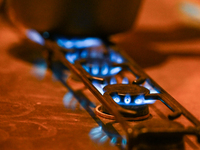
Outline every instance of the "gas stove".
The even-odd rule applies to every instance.
[[[46,56],[47,64],[57,79],[63,83],[70,91],[64,97],[64,105],[68,108],[73,109],[77,109],[77,102],[98,122],[99,126],[92,128],[89,134],[92,141],[99,143],[104,143],[109,142],[111,146],[116,146],[121,149],[147,150],[162,149],[185,150],[185,142],[192,149],[197,148],[191,139],[185,135],[191,135],[196,136],[199,141],[199,129],[200,122],[154,81],[132,60],[122,51],[119,50],[115,45],[106,40],[95,38],[64,38],[56,37],[51,40],[48,39],[44,40],[38,33],[33,30],[29,30],[26,35],[32,40],[44,46],[46,50]],[[43,36],[48,38],[49,34],[44,32]]]
[[[3,66],[0,67],[1,85],[0,104],[1,102],[0,143],[0,149],[140,149],[170,149],[185,150],[200,149],[197,140],[199,136],[199,120],[194,117],[191,112],[189,112],[164,90],[148,75],[128,56],[114,44],[105,39],[91,38],[67,38],[59,37],[49,38],[47,31],[42,37],[32,30],[29,31],[28,38],[43,46],[39,47],[27,40],[13,47],[2,47],[1,56],[0,56]],[[41,52],[46,60],[37,55],[38,49],[42,50]],[[29,63],[34,57],[34,67]],[[163,71],[160,66],[157,72]],[[47,71],[47,66],[53,72]],[[182,91],[180,95],[185,95]]]

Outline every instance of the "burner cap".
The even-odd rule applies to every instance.
[[[142,120],[146,119],[150,116],[149,111],[148,105],[145,102],[145,94],[149,94],[149,90],[143,87],[133,84],[116,84],[112,85],[109,85],[105,86],[104,90],[105,92],[103,96],[106,99],[109,101],[114,101],[121,107],[127,110],[131,110],[136,112],[136,114],[133,114],[128,111],[122,111],[121,114],[128,120]],[[96,111],[97,115],[98,115],[105,118],[114,119],[115,117],[109,114],[109,112],[102,106],[100,106],[96,108]]]

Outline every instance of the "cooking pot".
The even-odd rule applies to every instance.
[[[131,28],[133,23],[136,18],[137,14],[141,1],[142,0],[7,0],[7,4],[12,13],[11,14],[15,21],[13,22],[19,22],[27,28],[31,28],[36,30],[42,32],[48,31],[50,33],[68,36],[108,36],[117,33],[125,31]]]

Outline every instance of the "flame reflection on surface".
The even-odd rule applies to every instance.
[[[43,59],[39,59],[41,60],[37,60],[34,64],[33,68],[31,70],[31,74],[36,77],[36,78],[40,80],[44,79],[47,69],[47,64],[45,60]]]
[[[89,134],[90,138],[94,141],[100,144],[102,144],[108,141],[109,141],[109,142],[111,146],[122,145],[124,147],[126,146],[127,142],[126,138],[122,138],[121,136],[116,133],[117,134],[113,133],[105,133],[102,128],[101,126],[97,127],[92,128]]]
[[[73,110],[75,110],[79,104],[76,98],[74,97],[72,92],[68,92],[64,95],[63,99],[63,103],[66,108]],[[83,108],[84,106],[85,105],[86,105],[84,102],[83,100],[80,106],[80,109],[85,109]]]

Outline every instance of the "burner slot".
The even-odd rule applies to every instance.
[[[130,118],[134,118],[134,120],[138,120],[136,118],[138,117],[144,119],[148,118],[149,114],[148,106],[144,101],[144,95],[147,93],[149,93],[149,90],[143,87],[136,85],[128,84],[116,84],[114,85],[107,85],[104,89],[105,92],[103,96],[106,98],[104,99],[109,99],[113,101],[119,105],[127,110],[133,110],[137,112],[136,114],[132,114],[126,111],[120,111],[123,115],[124,116]],[[106,109],[102,108],[105,113],[109,113],[106,110]],[[141,104],[138,104],[139,103]]]

